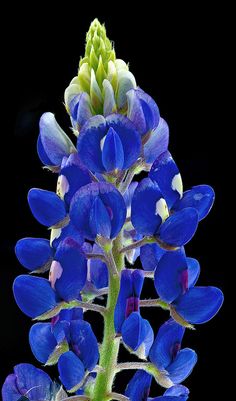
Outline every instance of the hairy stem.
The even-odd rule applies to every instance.
[[[139,370],[137,369],[147,370],[151,365],[151,363],[149,362],[124,362],[126,363],[121,363],[117,364],[116,368],[116,372],[119,372],[125,370]]]
[[[113,272],[110,267],[109,272],[109,286],[107,302],[106,313],[104,316],[104,333],[103,340],[100,351],[100,357],[99,366],[103,369],[97,375],[95,383],[94,390],[91,401],[108,401],[112,399],[112,387],[116,372],[117,359],[120,345],[120,338],[116,336],[114,325],[114,312],[119,292],[120,284],[120,274],[113,274]],[[113,241],[112,255],[118,273],[121,271],[124,265],[124,257],[119,251],[121,244],[122,238],[121,234]]]
[[[140,247],[147,244],[155,243],[156,241],[154,237],[145,237],[140,240],[136,241],[129,245],[120,249],[121,254],[122,253],[126,253],[126,252]]]
[[[170,306],[165,302],[160,299],[148,299],[146,300],[140,300],[139,305],[141,307],[160,307],[166,310],[169,310],[170,308]]]

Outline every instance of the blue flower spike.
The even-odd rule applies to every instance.
[[[28,194],[29,208],[37,221],[49,230],[49,238],[22,238],[15,244],[16,257],[28,274],[18,275],[13,284],[13,292],[16,303],[24,314],[35,321],[29,332],[29,342],[32,352],[38,363],[48,366],[55,365],[54,373],[59,372],[54,383],[44,371],[26,363],[16,365],[3,384],[2,401],[47,401],[125,399],[132,401],[188,401],[189,390],[182,384],[192,371],[197,361],[197,354],[193,349],[181,346],[185,331],[214,318],[223,303],[223,293],[217,287],[196,285],[201,271],[197,259],[186,256],[184,247],[193,237],[200,221],[208,215],[215,198],[214,190],[209,185],[198,185],[184,191],[180,172],[169,150],[169,128],[167,122],[162,118],[155,100],[137,86],[135,78],[125,61],[116,58],[114,43],[107,38],[105,27],[95,18],[87,34],[84,58],[80,59],[78,72],[65,91],[65,104],[77,142],[76,147],[59,125],[52,113],[44,113],[41,118],[37,149],[40,160],[48,169],[57,174],[57,185],[51,190],[32,188]],[[137,370],[126,387],[125,395],[113,392],[114,379],[119,372],[128,369]],[[120,362],[120,345],[140,359]],[[103,320],[103,337],[98,345],[99,327],[94,317],[98,312]],[[156,312],[158,306],[171,316],[163,325]],[[153,378],[163,389],[154,396],[151,392]],[[146,317],[144,307],[153,307],[153,325]],[[152,280],[157,295],[152,298],[149,284]],[[141,263],[140,270],[134,266],[139,257]],[[145,300],[144,293],[149,294]]]
[[[69,138],[61,128],[56,121],[55,116],[51,113],[48,112],[43,114],[40,120],[40,133],[38,139],[37,148],[39,157],[43,164],[50,167],[60,167],[63,157],[68,157],[72,153],[77,151]]]

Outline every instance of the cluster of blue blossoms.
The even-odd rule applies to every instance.
[[[33,216],[51,232],[50,240],[39,238],[23,238],[16,243],[16,257],[30,274],[18,275],[13,286],[16,303],[27,316],[39,321],[31,327],[29,335],[30,347],[36,359],[43,365],[58,365],[59,380],[54,383],[44,371],[27,364],[17,365],[5,381],[2,391],[3,401],[47,401],[74,400],[187,401],[190,391],[181,384],[189,375],[198,360],[194,350],[180,347],[186,329],[208,321],[217,313],[223,303],[223,294],[219,288],[196,286],[201,269],[197,260],[186,256],[184,247],[194,235],[200,220],[207,216],[214,201],[214,191],[209,185],[198,185],[184,192],[180,172],[168,149],[169,129],[153,99],[136,85],[135,79],[121,60],[116,60],[112,49],[104,36],[104,28],[96,20],[92,25],[87,43],[88,55],[81,61],[79,83],[74,79],[66,93],[66,104],[77,141],[76,147],[57,123],[52,113],[46,113],[41,117],[37,151],[41,162],[58,176],[56,192],[34,188],[29,191],[28,202]],[[123,395],[112,392],[112,380],[109,393],[97,395],[102,391],[102,376],[110,363],[111,353],[105,349],[106,342],[99,346],[91,325],[83,317],[88,309],[104,315],[105,331],[115,334],[110,340],[110,348],[118,341],[137,357],[137,362],[117,363],[117,354],[111,371],[112,379],[122,369],[137,369]],[[142,316],[140,309],[147,306],[160,307],[170,312],[169,319],[161,325],[158,331]],[[157,299],[141,299],[144,280],[154,280]],[[153,377],[166,390],[163,395],[153,398],[149,397]],[[148,177],[137,182],[132,179],[142,171],[148,172]],[[140,257],[142,269],[133,269],[131,265]],[[108,297],[108,303],[106,307],[94,301]],[[102,59],[102,42],[110,59]],[[112,62],[116,69],[112,76]]]

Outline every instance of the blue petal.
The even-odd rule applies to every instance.
[[[189,391],[188,388],[182,385],[174,385],[165,391],[164,395],[180,397],[181,396],[187,396],[189,395]],[[187,400],[188,396],[186,399]]]
[[[141,149],[141,140],[140,136],[135,127],[130,120],[126,117],[122,115],[118,114],[112,114],[106,118],[108,128],[112,127],[117,133],[122,144],[124,154],[124,158],[123,169],[126,169],[130,167],[135,163],[140,155]]]
[[[91,259],[90,262],[90,279],[91,281],[97,289],[103,288],[108,286],[108,272],[107,265],[103,262],[101,260],[95,259]],[[96,253],[97,248],[96,243],[92,251]],[[101,248],[97,253],[102,253]]]
[[[163,301],[170,303],[175,300],[178,296],[182,294],[186,291],[188,284],[188,269],[187,262],[184,251],[181,249],[177,251],[166,252],[160,260],[158,265],[155,271],[154,280],[155,287],[158,294]]]
[[[158,246],[157,244],[149,244],[142,246],[140,249],[140,258],[143,269],[147,271],[154,271],[156,268],[160,259],[164,255],[166,251]]]
[[[105,139],[102,151],[102,158],[103,164],[107,172],[110,172],[116,169],[118,169],[122,170],[124,162],[124,153],[122,144],[118,134],[116,132],[112,127],[110,127],[105,138]]]
[[[84,366],[80,359],[71,351],[69,351],[60,356],[58,363],[58,367],[60,378],[60,379],[65,387],[69,390],[76,386],[77,385],[81,382],[83,378],[85,373]]]
[[[81,188],[77,191],[72,200],[70,210],[70,215],[72,222],[83,235],[90,240],[94,240],[95,238],[94,232],[91,231],[90,218],[90,214],[91,208],[93,204],[94,199],[99,196],[106,208],[109,214],[111,223],[111,233],[110,237],[113,238],[118,234],[122,227],[125,221],[126,215],[126,209],[124,200],[121,194],[116,189],[113,185],[106,183],[91,183]]]
[[[54,291],[51,287],[49,281],[43,278],[26,275],[19,275],[15,280],[13,286],[13,290],[15,299],[18,306],[27,316],[34,318],[52,309],[57,305],[56,300],[56,296]]]
[[[165,369],[169,366],[173,359],[181,344],[185,329],[177,323],[171,319],[170,319],[161,326],[151,349],[149,355],[150,360],[160,369]]]
[[[127,209],[127,217],[129,217],[131,213],[131,203],[133,198],[134,192],[138,185],[138,182],[133,181],[129,186],[126,191],[123,195]]]
[[[173,362],[167,367],[167,372],[168,370],[170,380],[175,384],[178,384],[185,380],[190,374],[192,371],[197,361],[197,354],[192,349],[186,348],[179,352]]]
[[[57,123],[54,115],[48,112],[43,114],[40,120],[40,132],[38,140],[37,148],[39,157],[43,164],[47,165],[56,166],[60,166],[61,163],[64,156],[69,156],[75,149],[73,144],[69,138]]]
[[[144,145],[144,156],[146,163],[152,163],[163,153],[167,151],[169,143],[169,128],[167,124],[164,119],[160,118],[159,124],[151,134],[149,139],[148,140]]]
[[[28,200],[31,211],[35,218],[43,225],[50,227],[58,223],[63,220],[66,216],[66,212],[64,202],[53,192],[34,188],[29,191],[28,196]]]
[[[77,147],[79,155],[82,161],[89,170],[102,173],[104,171],[104,167],[102,161],[101,142],[102,138],[106,135],[107,131],[107,127],[105,118],[101,115],[97,115],[89,119],[83,126],[81,130],[78,138]]]
[[[97,363],[99,356],[97,340],[89,323],[85,321],[81,320],[72,321],[70,326],[71,344],[72,348],[74,352],[80,359],[82,361],[85,368],[86,369],[91,371]]]
[[[137,129],[141,135],[144,135],[151,130],[152,130],[158,126],[160,115],[159,110],[154,100],[148,94],[143,91],[139,89],[132,89],[127,92],[128,111],[127,114],[128,118],[134,123]]]
[[[81,129],[85,122],[92,117],[91,104],[90,98],[88,94],[85,92],[84,92],[80,94],[80,97],[78,103],[76,112],[76,116],[75,120],[76,120],[78,124],[78,128]]]
[[[128,298],[133,296],[133,287],[132,274],[130,270],[126,269],[127,270],[122,270],[121,275],[120,291],[119,294],[116,306],[114,316],[115,331],[120,334],[122,325],[125,319],[126,311],[126,303]]]
[[[221,290],[215,287],[191,287],[187,293],[178,299],[174,304],[176,310],[184,319],[190,323],[195,324],[199,324],[204,323],[208,321],[214,317],[219,310],[222,305],[224,298],[223,294]]]
[[[52,332],[52,328],[51,323],[35,323],[31,328],[29,334],[29,341],[31,349],[36,359],[40,362],[44,364],[45,364],[57,345],[57,342]]]
[[[55,260],[51,266],[50,275],[50,279],[52,287],[56,289],[57,294],[59,295],[62,300],[69,301],[78,298],[80,292],[84,286],[86,281],[87,275],[87,262],[85,257],[82,251],[80,246],[71,238],[67,238],[60,244],[55,255]]]
[[[91,182],[91,178],[89,172],[82,164],[77,153],[72,153],[69,157],[60,172],[60,178],[62,182],[65,181],[66,191],[64,198],[65,202],[69,205],[73,196],[78,189],[83,186]]]
[[[21,395],[18,388],[17,387],[16,382],[16,378],[15,374],[9,374],[4,382],[2,389],[2,401],[19,401]]]
[[[39,238],[24,238],[20,240],[16,243],[15,251],[16,255],[20,263],[26,268],[31,271],[43,266],[50,261],[53,257],[53,250],[50,246],[50,241],[45,239]]]
[[[195,208],[187,208],[173,214],[161,225],[159,234],[160,238],[164,243],[177,247],[185,245],[186,243],[190,241],[196,231],[198,224],[198,214]]]
[[[129,397],[130,401],[142,401],[147,400],[150,390],[152,378],[152,376],[146,372],[142,370],[138,370],[130,381],[126,389],[125,394],[128,398]]]
[[[154,162],[150,171],[149,176],[152,180],[156,181],[159,186],[162,193],[168,205],[169,209],[173,206],[175,202],[181,198],[183,193],[183,189],[182,182],[178,167],[176,165],[170,153],[166,151],[159,156]]]
[[[36,368],[32,365],[24,363],[26,364],[20,364],[15,366],[14,371],[16,378],[16,384],[19,389],[21,393],[25,391],[29,391],[27,395],[31,401],[36,401],[41,400],[50,401],[50,391],[52,383],[50,377],[46,373],[41,370]]]
[[[97,235],[100,235],[106,238],[110,238],[111,230],[111,220],[108,211],[102,201],[99,197],[95,197],[91,208],[89,220],[90,226],[91,231],[95,239]]]
[[[134,193],[132,201],[131,212],[131,219],[132,223],[135,228],[140,234],[147,235],[151,235],[155,234],[160,225],[162,221],[161,216],[156,212],[157,202],[163,197],[157,184],[150,179],[145,177],[138,185]]]
[[[65,310],[67,309],[61,310],[61,311],[59,315],[59,320],[62,321],[68,321],[70,322],[72,320],[83,319],[83,309],[81,308],[72,308],[72,309]],[[78,297],[79,300],[81,300],[81,297]]]
[[[199,277],[200,273],[200,266],[199,262],[195,259],[193,258],[187,257],[188,273],[188,286],[189,288],[194,286],[196,283]]]
[[[140,298],[141,292],[143,287],[144,279],[144,275],[142,271],[143,270],[137,270],[137,269],[132,272],[133,291],[134,298],[135,297]]]
[[[129,316],[124,322],[122,326],[121,332],[124,343],[129,346],[132,350],[137,351],[140,346],[145,340],[150,333],[150,329],[151,327],[148,321],[142,318],[138,312],[134,312],[129,315]],[[148,340],[148,352],[152,343],[153,339],[153,337],[151,342],[149,337]]]
[[[82,245],[84,241],[84,237],[81,232],[80,233],[74,225],[73,225],[71,221],[70,221],[68,225],[62,228],[57,229],[53,229],[51,232],[51,243],[52,247],[56,249],[63,240],[68,237],[72,238],[75,241],[79,244]]]
[[[199,186],[195,186],[190,190],[189,190],[185,192],[184,191],[183,198],[178,201],[174,206],[175,211],[176,210],[181,210],[187,207],[192,207],[196,209],[198,211],[199,221],[205,218],[210,211],[213,204],[214,203],[215,195],[213,188],[207,185],[197,185]]]

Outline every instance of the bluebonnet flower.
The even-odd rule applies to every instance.
[[[114,238],[120,231],[125,221],[126,215],[126,208],[124,200],[121,194],[113,185],[106,183],[95,183],[95,182],[80,188],[73,197],[70,208],[70,217],[73,224],[84,236],[86,238],[93,241],[98,234],[106,238]]]
[[[168,382],[175,384],[179,384],[187,378],[191,372],[197,361],[197,354],[191,349],[187,348],[181,349],[181,343],[186,329],[174,321],[175,320],[170,319],[160,327],[160,328],[149,353],[149,358],[154,365],[160,370],[162,375],[167,378]]]
[[[170,153],[166,151],[159,156],[153,164],[149,176],[152,180],[156,181],[164,198],[165,199],[169,209],[173,212],[183,211],[189,208],[194,208],[197,212],[199,221],[206,217],[210,210],[213,204],[215,196],[214,191],[209,185],[198,185],[187,191],[183,192],[183,184],[179,170]]]
[[[140,155],[141,149],[141,141],[140,136],[132,122],[127,118],[118,114],[113,114],[105,118],[99,115],[93,117],[84,124],[78,138],[77,147],[80,157],[85,166],[94,172],[103,173],[127,169],[135,163]]]
[[[39,157],[43,164],[50,167],[60,167],[62,161],[65,156],[68,157],[72,153],[77,151],[69,138],[58,124],[56,121],[55,117],[52,113],[48,112],[43,114],[40,120],[40,133],[38,139],[37,148]]]
[[[170,304],[173,317],[176,317],[175,311],[187,322],[191,324],[198,324],[207,322],[218,312],[223,302],[223,296],[222,291],[215,287],[194,287],[200,272],[200,266],[196,259],[186,258],[183,250],[172,252],[166,252],[160,260],[155,271],[154,281],[156,290],[162,300]]]
[[[157,127],[159,123],[160,115],[159,110],[154,100],[147,94],[139,88],[133,89],[127,92],[128,109],[127,116],[134,124],[139,132],[141,136],[148,134]]]
[[[16,243],[15,251],[16,255],[20,263],[28,270],[33,271],[38,269],[42,269],[49,270],[50,266],[53,259],[54,252],[50,245],[50,241],[46,239],[38,238],[24,238],[20,240]]]
[[[50,276],[49,280],[42,278],[32,276],[24,275],[19,276],[15,279],[13,287],[14,295],[17,303],[21,310],[27,315],[34,318],[56,307],[59,302],[64,301],[69,302],[70,300],[77,299],[86,282],[87,272],[87,262],[79,244],[70,238],[68,238],[61,242],[56,252],[50,270]]]
[[[129,397],[130,401],[187,401],[189,393],[189,390],[185,386],[181,385],[175,385],[166,390],[163,396],[152,398],[149,397],[150,388],[151,386],[152,376],[143,370],[140,370],[135,373],[133,377],[130,381],[126,389],[125,395]]]
[[[129,270],[124,270],[121,274],[121,286],[115,310],[114,317],[115,328],[117,333],[121,333],[124,343],[142,358],[146,358],[152,344],[154,338],[153,331],[148,321],[142,318],[139,312],[139,300],[142,289],[144,278],[142,271],[136,270],[132,272]]]
[[[57,321],[56,327],[48,323],[37,323],[33,325],[30,331],[29,338],[32,351],[36,358],[42,363],[46,363],[57,347],[64,341],[62,352],[58,356],[58,367],[60,375],[60,379],[67,389],[70,390],[81,382],[85,374],[86,370],[91,371],[95,366],[98,360],[99,355],[98,350],[98,346],[96,338],[89,323],[81,319],[71,320],[62,320],[61,317],[59,325]]]
[[[62,396],[66,397],[66,393],[58,386],[54,383],[46,373],[30,364],[23,363],[15,366],[14,369],[14,373],[9,375],[6,379],[3,385],[2,390],[2,397],[3,401],[17,401],[21,400],[36,401],[56,401],[59,392]]]
[[[99,289],[104,288],[108,286],[108,271],[107,264],[101,260],[99,259],[90,259],[92,260],[88,260],[88,279],[91,284],[97,289]],[[99,246],[95,243],[92,249],[92,253],[103,254],[103,252]]]
[[[140,259],[143,269],[147,271],[154,271],[156,268],[161,258],[166,252],[166,251],[157,244],[153,243],[154,244],[147,244],[143,246],[140,247]]]
[[[192,237],[197,229],[198,221],[198,213],[193,207],[186,208],[177,212],[173,215],[169,215],[168,207],[157,183],[148,178],[144,178],[139,184],[136,189],[132,200],[131,211],[131,220],[133,225],[139,234],[157,237],[160,241],[173,247],[178,247],[187,243]]]
[[[143,144],[143,153],[144,159],[148,164],[152,164],[162,153],[167,151],[169,143],[169,129],[168,125],[164,119],[160,117],[159,123],[158,125],[151,133],[146,139]]]

